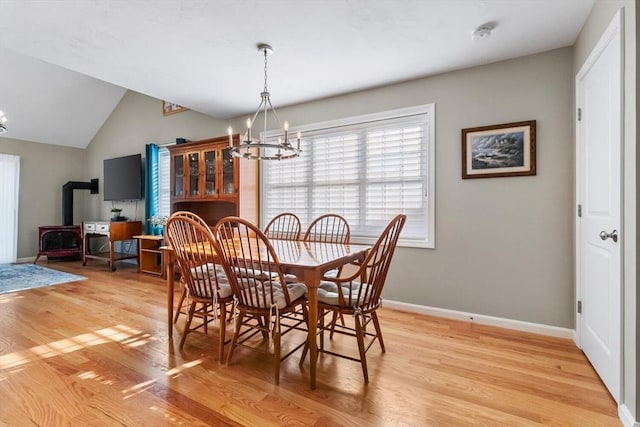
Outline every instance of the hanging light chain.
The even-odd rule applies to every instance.
[[[268,93],[267,81],[267,57],[268,53],[267,48],[265,48],[263,49],[264,55],[264,92],[267,93]]]

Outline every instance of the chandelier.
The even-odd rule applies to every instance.
[[[258,44],[258,51],[264,54],[264,88],[260,95],[261,97],[261,102],[252,118],[247,119],[247,128],[238,145],[233,145],[232,135],[233,131],[231,127],[228,128],[229,138],[229,145],[232,156],[246,159],[263,160],[279,160],[295,158],[301,154],[300,145],[301,133],[297,132],[296,145],[292,144],[290,139],[288,123],[286,121],[282,124],[271,102],[267,84],[267,56],[273,52],[273,48],[267,44]],[[267,141],[266,139],[269,110],[277,121],[280,132],[277,141]],[[261,113],[263,116],[263,130],[258,138],[253,137],[253,126]]]
[[[0,134],[8,131],[6,125],[7,119],[3,112],[1,110],[0,113]]]

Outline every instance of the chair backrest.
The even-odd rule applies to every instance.
[[[285,212],[274,217],[266,226],[263,233],[270,239],[291,240],[297,240],[300,238],[301,228],[299,217],[292,213]]]
[[[348,223],[344,217],[336,214],[325,214],[315,219],[309,226],[304,236],[303,240],[307,242],[341,243],[349,243],[350,237],[350,228]]]
[[[291,300],[286,286],[281,286],[285,281],[276,252],[265,234],[257,227],[248,221],[238,217],[225,217],[218,222],[214,228],[213,232],[216,242],[216,249],[239,305],[250,308],[256,308],[269,310],[273,304],[277,304],[281,307],[290,304]]]
[[[201,217],[194,213],[190,211],[177,211],[172,214],[172,216],[184,216],[190,218],[204,226],[209,227],[209,226]]]
[[[214,237],[210,229],[203,220],[192,213],[176,212],[169,218],[165,227],[166,238],[174,252],[177,264],[180,269],[182,277],[188,288],[190,297],[215,300],[218,289],[219,272],[212,260],[215,253]]]
[[[345,301],[358,301],[358,305],[364,310],[368,310],[375,309],[380,303],[380,298],[386,279],[387,274],[397,243],[401,231],[406,221],[406,215],[401,214],[393,218],[382,233],[373,247],[368,253],[358,272],[351,277],[355,279],[360,279],[362,286],[350,286],[351,291],[344,295]],[[354,292],[358,292],[357,296]]]

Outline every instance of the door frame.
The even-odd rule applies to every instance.
[[[624,261],[625,257],[624,244],[624,207],[625,203],[624,192],[625,185],[624,176],[624,150],[625,146],[624,131],[624,91],[625,87],[624,74],[624,43],[623,10],[619,9],[616,13],[575,76],[574,110],[575,114],[575,142],[576,146],[575,169],[575,206],[576,210],[574,228],[575,245],[574,249],[575,261],[575,324],[574,343],[581,349],[582,335],[580,313],[578,313],[578,305],[583,295],[583,280],[581,276],[582,260],[581,255],[581,222],[578,210],[583,201],[581,199],[581,191],[584,184],[581,180],[582,172],[582,165],[581,161],[583,153],[582,140],[578,115],[578,109],[579,83],[585,75],[593,66],[609,44],[612,38],[617,34],[620,39],[620,79],[621,83],[620,104],[620,206],[619,231],[622,237],[621,243],[619,247],[620,251],[619,313],[620,317],[619,322],[620,346],[619,350],[620,364],[619,406],[624,400],[624,335],[623,331],[624,309]]]

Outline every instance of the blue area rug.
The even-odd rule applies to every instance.
[[[21,290],[43,287],[58,284],[86,279],[86,277],[59,271],[33,264],[0,264],[0,294]]]

